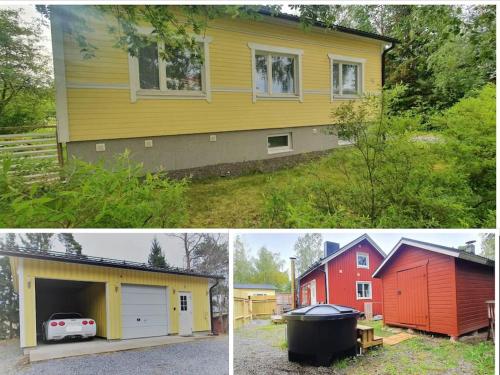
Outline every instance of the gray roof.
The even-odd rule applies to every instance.
[[[271,284],[234,284],[234,289],[261,289],[276,290],[279,289],[275,286]]]

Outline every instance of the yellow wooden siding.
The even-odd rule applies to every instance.
[[[24,324],[26,335],[26,346],[36,346],[36,335],[35,322],[36,318],[35,289],[35,278],[68,280],[106,283],[106,295],[108,312],[107,323],[108,339],[121,339],[121,284],[132,284],[168,286],[170,307],[169,314],[169,333],[178,333],[179,308],[178,291],[187,291],[192,293],[193,303],[193,331],[205,331],[210,330],[209,299],[208,279],[199,277],[166,274],[106,267],[30,259],[24,258],[24,270],[22,283],[20,287],[24,287]]]
[[[97,336],[103,337],[107,337],[106,300],[106,285],[101,283],[99,284],[92,284],[79,292],[78,298],[82,303],[82,309],[81,313],[86,317],[94,319],[97,325]]]
[[[129,89],[74,88],[79,85],[129,85],[128,57],[124,51],[113,47],[113,39],[102,25],[95,26],[95,31],[89,34],[89,40],[98,47],[96,58],[83,60],[76,44],[66,37],[64,45],[68,91],[68,102],[70,141],[214,132],[331,124],[330,112],[342,101],[330,102],[330,63],[327,53],[365,59],[364,92],[375,92],[380,89],[381,77],[381,42],[339,33],[313,31],[303,32],[298,26],[282,25],[259,21],[235,20],[215,20],[207,31],[207,35],[213,38],[210,44],[210,70],[212,91],[212,101],[184,99],[139,99],[132,104]],[[251,52],[248,46],[249,42],[283,47],[298,48],[304,51],[302,62],[304,101],[252,101],[252,91]],[[248,92],[216,92],[222,89],[246,90]]]
[[[263,289],[234,289],[234,297],[241,298],[248,298],[248,296],[262,295],[275,296],[275,290]]]

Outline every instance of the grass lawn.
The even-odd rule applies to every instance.
[[[491,341],[475,343],[452,342],[446,337],[436,337],[416,333],[415,337],[396,345],[369,350],[365,355],[341,360],[333,363],[329,369],[300,365],[294,364],[287,361],[286,332],[286,325],[273,325],[269,322],[257,325],[249,324],[235,331],[235,344],[244,345],[247,341],[258,342],[262,346],[258,353],[262,358],[253,358],[253,363],[261,363],[264,370],[268,355],[274,359],[274,363],[279,362],[279,371],[294,373],[310,374],[318,373],[325,374],[367,374],[412,374],[416,375],[427,374],[450,374],[479,375],[494,374],[494,367],[495,349]],[[374,326],[376,335],[385,337],[395,334],[382,325],[382,321],[374,322],[362,321],[363,325]],[[245,352],[239,351],[235,346],[235,365],[245,361]]]
[[[271,186],[285,186],[296,183],[301,178],[309,179],[314,178],[318,175],[323,176],[329,176],[333,179],[345,179],[344,175],[338,170],[332,170],[328,163],[329,156],[325,156],[319,159],[304,163],[292,168],[268,173],[259,173],[238,177],[211,178],[203,181],[193,181],[188,190],[189,227],[202,228],[207,227],[258,228],[264,226],[261,221],[261,215],[264,208],[264,191]],[[339,149],[331,152],[352,152],[348,149]],[[316,176],[311,173],[314,165]]]

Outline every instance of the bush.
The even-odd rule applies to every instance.
[[[115,228],[136,227],[171,227],[182,226],[186,219],[186,204],[185,194],[187,181],[172,181],[158,175],[144,174],[142,165],[131,163],[127,152],[117,158],[112,167],[105,167],[103,163],[91,164],[77,160],[72,161],[68,167],[61,171],[63,178],[54,182],[38,182],[28,186],[22,178],[9,174],[13,162],[5,158],[0,178],[0,208],[2,213],[0,217],[0,226],[7,227],[109,227]]]

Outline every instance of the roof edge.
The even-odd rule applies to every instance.
[[[32,250],[15,251],[11,250],[0,249],[0,255],[12,257],[24,258],[71,263],[114,268],[128,269],[149,272],[170,274],[184,276],[198,277],[202,278],[223,280],[226,277],[219,275],[213,275],[187,271],[176,268],[165,269],[158,267],[154,267],[141,263],[122,260],[81,255],[80,256],[76,255],[53,251],[43,252]]]
[[[398,39],[374,33],[346,27],[338,25],[333,25],[329,26],[322,22],[318,21],[314,21],[313,26],[340,32],[359,36],[367,38],[372,39],[383,41],[395,44],[400,42]],[[262,15],[276,18],[298,23],[300,23],[300,17],[294,15],[283,13],[275,13],[268,9],[262,8],[257,12]]]
[[[413,246],[421,249],[438,253],[460,259],[484,265],[494,267],[494,261],[490,259],[474,254],[473,255],[457,249],[440,245],[430,243],[403,237],[402,237],[393,248],[388,255],[372,275],[375,279],[380,273],[380,272],[388,262],[390,258],[394,256],[399,249],[404,245]]]

